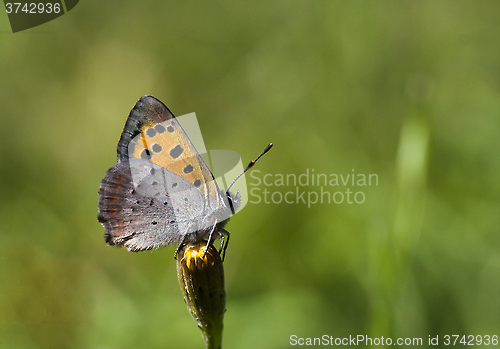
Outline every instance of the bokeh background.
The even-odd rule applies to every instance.
[[[225,348],[290,348],[290,336],[306,337],[363,335],[394,338],[439,336],[441,343],[444,335],[500,335],[500,155],[500,3],[496,1],[270,1],[235,2],[227,0],[205,1],[180,1],[81,1],[70,13],[41,26],[12,35],[6,14],[0,16],[0,348],[203,348],[200,332],[186,309],[176,278],[174,247],[136,254],[104,244],[102,227],[97,221],[97,193],[102,176],[116,161],[116,146],[128,113],[139,97],[150,93],[166,103],[177,116],[196,111],[207,149],[233,149],[249,162],[272,140],[276,147],[258,163],[254,175],[318,173],[331,174],[378,174],[378,185],[323,187],[330,192],[361,191],[367,196],[363,204],[249,203],[227,226],[232,236],[225,263],[227,302],[224,336]],[[253,186],[271,192],[296,191],[295,186]],[[298,190],[320,192],[321,186],[311,185]]]

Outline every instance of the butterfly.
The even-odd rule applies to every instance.
[[[272,144],[237,177],[226,190],[220,190],[211,171],[196,149],[177,119],[163,103],[149,94],[139,99],[129,115],[117,146],[118,162],[106,172],[99,189],[98,220],[105,228],[105,241],[110,245],[124,246],[130,251],[137,252],[179,243],[175,256],[187,244],[207,240],[207,248],[217,237],[222,240],[219,253],[226,250],[230,235],[224,228],[240,203],[240,196],[228,192],[231,185],[271,148]]]

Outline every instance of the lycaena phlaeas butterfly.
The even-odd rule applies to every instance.
[[[108,170],[103,179],[99,190],[98,219],[105,229],[105,241],[111,245],[125,246],[130,251],[142,251],[179,243],[176,253],[187,243],[197,243],[205,239],[209,245],[215,238],[222,238],[221,252],[226,249],[230,234],[223,228],[239,204],[239,195],[234,196],[228,191],[232,184],[272,147],[271,143],[259,157],[251,162],[247,167],[229,186],[226,190],[220,190],[210,169],[197,151],[178,121],[164,104],[152,96],[147,95],[141,98],[130,112],[117,147],[118,163]]]

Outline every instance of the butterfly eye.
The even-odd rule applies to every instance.
[[[239,190],[237,193],[235,197],[233,198],[231,193],[229,192],[221,191],[221,195],[225,195],[227,201],[227,205],[230,209],[232,214],[235,214],[236,210],[239,208],[240,204],[240,197]]]

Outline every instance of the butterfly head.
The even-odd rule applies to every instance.
[[[227,207],[231,210],[231,214],[235,214],[236,210],[237,211],[241,204],[241,195],[239,189],[235,195],[231,192],[223,190],[221,190],[220,194],[225,200],[224,199],[226,206]]]

